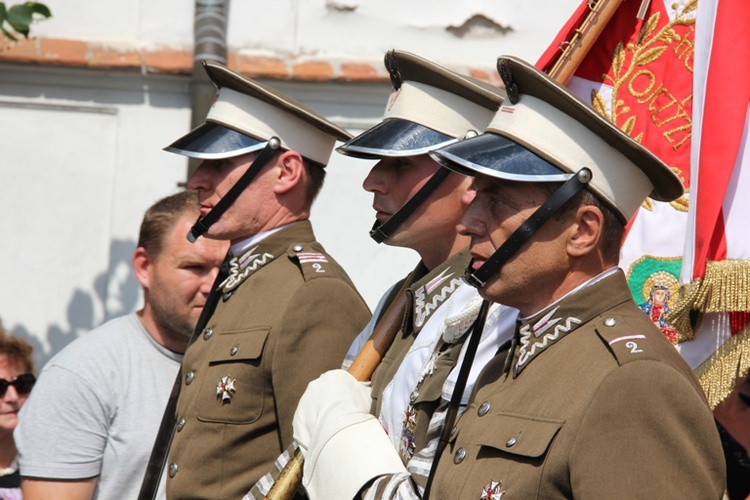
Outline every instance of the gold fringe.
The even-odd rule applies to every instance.
[[[682,286],[680,288],[676,303],[670,312],[668,319],[669,323],[678,331],[678,343],[695,339],[695,330],[692,324],[690,314],[696,307],[701,290],[702,281],[700,278],[692,282]]]
[[[723,260],[725,261],[709,262],[704,279],[705,297],[705,308],[702,312],[750,311],[750,294],[747,293],[750,288],[750,260]]]
[[[695,372],[705,393],[711,409],[713,409],[728,396],[734,388],[737,378],[746,376],[750,368],[750,328],[746,327],[741,331],[734,335],[711,356],[698,367]]]
[[[669,323],[678,330],[678,341],[692,340],[695,336],[695,331],[690,320],[690,312],[695,311],[702,313],[729,312],[746,312],[750,310],[750,260],[725,260],[710,262],[707,265],[705,276],[681,287],[677,301],[669,316]]]

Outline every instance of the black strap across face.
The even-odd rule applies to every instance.
[[[553,215],[569,200],[574,196],[590,182],[592,175],[588,168],[583,168],[575,175],[569,179],[558,189],[520,226],[510,236],[478,270],[472,271],[471,267],[467,268],[463,278],[469,285],[479,288],[483,286],[489,278],[499,271],[506,262],[517,253],[523,244]]]
[[[186,237],[193,244],[199,237],[207,232],[212,225],[218,221],[223,214],[236,200],[268,162],[279,148],[281,143],[277,137],[272,137],[247,170],[218,203],[213,208],[205,217],[199,217]]]
[[[450,174],[451,171],[441,166],[422,187],[395,213],[386,221],[380,224],[377,220],[370,232],[370,236],[378,243],[382,243],[410,216],[414,213],[417,209],[435,190]]]

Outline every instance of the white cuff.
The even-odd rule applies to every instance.
[[[314,470],[308,470],[306,461],[303,483],[311,500],[321,499],[332,500],[351,500],[368,481],[381,475],[407,472],[398,454],[377,419],[372,418],[348,427],[335,434],[324,446],[314,464]]]

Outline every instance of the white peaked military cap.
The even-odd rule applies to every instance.
[[[446,167],[470,175],[478,173],[497,178],[523,182],[556,182],[565,181],[583,168],[588,168],[592,174],[588,187],[625,222],[633,216],[647,196],[660,201],[672,201],[683,194],[682,182],[661,160],[551,78],[522,60],[509,56],[498,59],[498,71],[505,84],[507,97],[482,135],[436,151],[432,156]]]
[[[350,134],[306,106],[274,89],[237,73],[216,62],[203,61],[204,68],[218,90],[204,123],[165,148],[170,152],[203,159],[221,159],[261,150],[273,136],[280,138],[282,148],[295,151],[314,163],[324,167],[328,162],[336,140],[345,141],[351,138]]]
[[[389,72],[393,87],[382,121],[338,148],[337,151],[343,154],[363,158],[378,158],[384,156],[412,156],[422,154],[463,139],[467,136],[481,133],[493,117],[505,94],[501,89],[477,79],[456,73],[419,56],[405,51],[393,50],[386,53],[384,63]]]

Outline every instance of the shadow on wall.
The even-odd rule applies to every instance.
[[[131,259],[136,245],[135,240],[114,240],[110,245],[110,259],[108,269],[95,277],[93,284],[93,292],[84,291],[79,288],[71,290],[67,308],[67,327],[55,324],[49,326],[45,334],[33,335],[22,323],[7,327],[9,331],[24,339],[34,347],[34,360],[38,371],[59,351],[78,337],[87,333],[94,328],[109,320],[135,311],[141,296],[141,288],[132,271]],[[49,350],[45,348],[39,338],[46,338]],[[104,319],[97,321],[97,316]]]

